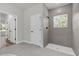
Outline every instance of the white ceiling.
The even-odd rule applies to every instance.
[[[61,7],[69,4],[70,3],[47,3],[45,4],[49,10],[50,9]]]
[[[10,3],[10,5],[15,6],[18,8],[22,9],[26,9],[35,5],[37,5],[37,3]]]
[[[18,8],[22,9],[26,9],[36,5],[40,3],[9,3],[10,5],[15,6]],[[70,3],[45,3],[46,7],[49,9],[51,9],[63,6],[68,4]]]

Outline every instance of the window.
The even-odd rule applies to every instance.
[[[68,14],[63,14],[65,15],[61,15],[55,16],[53,18],[53,24],[54,28],[67,28],[68,26]]]
[[[0,24],[0,31],[6,31],[7,29],[6,28],[6,24]]]

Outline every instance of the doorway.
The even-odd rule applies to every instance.
[[[16,44],[16,17],[12,15],[5,13],[0,13],[0,48],[9,46],[15,44]]]

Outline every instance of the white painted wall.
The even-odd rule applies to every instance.
[[[23,35],[24,31],[23,33],[24,28],[23,30],[24,26],[23,28],[24,23],[23,25],[23,19],[24,15],[23,10],[21,10],[17,8],[15,7],[17,6],[13,6],[7,3],[4,3],[0,4],[0,12],[2,12],[14,15],[15,16],[17,16],[17,27],[16,25],[17,29],[16,30],[17,32],[16,36],[17,34],[17,42],[21,42],[19,41],[23,40]]]

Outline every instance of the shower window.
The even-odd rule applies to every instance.
[[[68,26],[68,14],[64,14],[62,15],[54,16],[53,19],[53,24],[54,28],[67,28]]]

